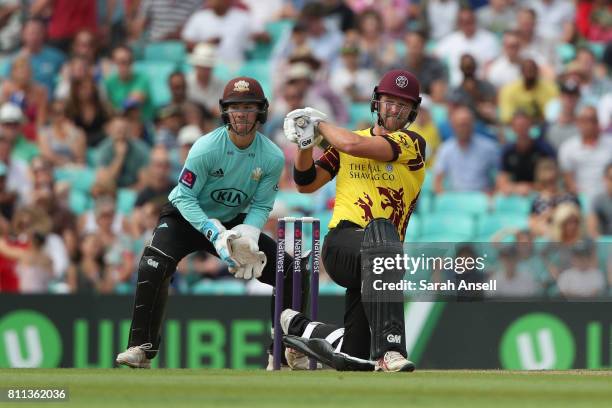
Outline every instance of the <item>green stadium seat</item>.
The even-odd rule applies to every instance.
[[[446,192],[435,197],[434,206],[434,213],[441,213],[464,214],[475,215],[479,215],[487,212],[489,207],[489,200],[486,194],[478,192]]]
[[[0,62],[0,77],[7,78],[10,76],[11,63],[12,63],[11,59],[8,58],[3,61]]]
[[[370,109],[370,103],[354,103],[349,106],[349,129],[359,130],[356,128],[359,123],[364,121],[370,123],[372,122],[373,115]]]
[[[279,20],[281,21],[276,21],[266,24],[266,30],[271,38],[269,43],[257,43],[254,48],[248,54],[249,60],[269,60],[274,48],[279,41],[286,33],[290,31],[293,25],[293,20]]]
[[[71,211],[77,215],[81,215],[93,207],[93,203],[91,197],[88,193],[76,190],[77,189],[71,189],[68,199],[68,204]]]
[[[144,59],[148,61],[152,61],[173,62],[179,64],[185,61],[186,57],[186,48],[184,43],[180,41],[165,41],[161,42],[150,43],[145,46],[144,51]]]
[[[433,195],[431,193],[425,192],[422,191],[420,195],[419,196],[417,203],[416,212],[420,214],[426,214],[431,212],[432,210]]]
[[[251,77],[259,81],[264,91],[265,94],[269,99],[271,96],[272,89],[271,84],[271,70],[270,66],[269,61],[265,60],[252,60],[244,63],[237,71],[237,76],[246,76]]]
[[[532,200],[527,197],[512,195],[513,196],[496,195],[494,199],[494,211],[497,213],[512,214],[523,215],[527,216],[529,214]]]
[[[154,107],[158,108],[169,103],[171,96],[167,81],[169,77],[177,68],[177,64],[173,62],[153,61],[139,61],[134,64],[135,71],[145,74],[148,77],[151,95],[151,100]]]
[[[574,45],[564,43],[566,44],[561,44],[557,45],[556,50],[557,54],[560,58],[561,60],[564,64],[569,62],[573,60],[576,54],[576,50]]]
[[[421,220],[419,215],[413,213],[410,218],[409,223],[407,227],[406,234],[404,242],[417,242],[419,238],[421,230]]]
[[[319,294],[322,295],[342,295],[345,293],[346,289],[336,284],[335,282],[331,281],[324,281],[319,284]]]
[[[132,190],[124,188],[119,188],[117,194],[117,202],[116,206],[119,213],[126,215],[130,214],[132,212],[137,197],[137,193]]]
[[[454,214],[440,213],[433,215],[429,215],[422,218],[421,223],[421,234],[419,238],[419,242],[463,242],[473,239],[475,235],[475,223],[473,217],[469,215],[458,213]]]
[[[63,168],[55,168],[54,175],[55,181],[60,182],[66,182],[70,185],[72,189],[87,193],[89,192],[95,181],[96,174],[94,169],[88,168],[69,168],[65,167]]]
[[[307,194],[303,194],[296,191],[279,191],[276,196],[276,200],[286,205],[290,211],[292,210],[299,209],[303,211],[308,212],[312,211],[315,203],[312,195]]]
[[[524,215],[503,213],[503,214],[496,213],[494,214],[483,214],[478,218],[476,240],[482,242],[488,242],[494,234],[503,228],[512,227],[521,229],[526,228],[528,224],[528,218]]]
[[[247,293],[243,282],[236,280],[219,281],[203,280],[194,285],[191,289],[192,294],[200,295],[204,294],[225,295],[243,295]]]

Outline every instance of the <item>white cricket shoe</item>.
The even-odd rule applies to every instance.
[[[137,368],[150,369],[151,360],[146,357],[145,351],[149,350],[153,347],[151,343],[145,343],[145,344],[128,348],[125,352],[120,353],[117,355],[116,362],[119,364],[128,366],[132,368]]]
[[[282,330],[284,334],[289,334],[288,331],[292,320],[296,315],[300,313],[300,312],[290,309],[285,309],[281,314],[280,318],[280,322]]]
[[[384,356],[377,361],[375,365],[375,371],[390,372],[411,372],[415,370],[415,366],[414,363],[408,360],[402,355],[396,351],[389,351],[384,354]]]

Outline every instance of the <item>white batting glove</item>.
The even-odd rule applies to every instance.
[[[317,129],[318,123],[327,119],[327,115],[311,107],[305,107],[307,108],[294,110],[287,115],[284,122],[284,132],[287,139],[291,142],[297,144],[300,150],[311,148],[322,140],[322,136],[318,133]]]

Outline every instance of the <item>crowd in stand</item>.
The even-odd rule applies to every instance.
[[[463,240],[509,240],[545,248],[542,265],[534,267],[534,256],[510,245],[499,250],[499,268],[488,272],[497,277],[508,295],[555,293],[576,296],[605,296],[612,285],[612,258],[603,259],[601,247],[612,241],[612,5],[606,0],[319,0],[0,0],[0,292],[43,293],[125,293],[133,290],[137,261],[156,224],[157,216],[175,182],[192,143],[221,124],[218,101],[227,80],[242,74],[259,79],[271,104],[268,120],[259,130],[282,148],[288,160],[267,233],[274,234],[274,218],[299,212],[328,219],[334,196],[333,185],[308,198],[300,197],[290,176],[296,147],[287,143],[281,130],[285,114],[294,109],[309,105],[327,113],[331,121],[353,129],[369,127],[375,119],[368,109],[372,91],[382,74],[392,68],[408,69],[420,79],[423,100],[417,121],[410,128],[426,138],[428,176],[415,214],[408,228],[408,240],[425,242],[432,238],[431,227],[445,218],[443,198],[476,202],[484,196],[488,204],[483,213],[465,215],[457,205],[456,215],[472,217],[474,227]],[[174,284],[176,292],[201,293],[230,276],[217,259],[198,253],[181,262]],[[271,290],[258,285],[235,282],[221,291],[257,293]],[[495,204],[513,199],[529,205],[504,212]],[[485,237],[477,231],[493,215],[500,224]],[[572,248],[568,256],[558,248]]]

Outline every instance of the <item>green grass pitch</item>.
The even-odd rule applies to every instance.
[[[157,407],[176,408],[185,406],[196,407],[331,407],[351,408],[356,407],[390,408],[411,407],[497,407],[555,407],[612,407],[612,371],[517,372],[499,371],[418,371],[414,373],[341,373],[333,371],[301,372],[276,372],[225,370],[174,370],[166,369],[144,370],[116,369],[1,369],[0,374],[0,389],[12,386],[39,388],[68,387],[70,401],[41,405],[51,407]],[[0,403],[0,407],[41,407],[40,403]]]

